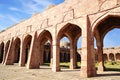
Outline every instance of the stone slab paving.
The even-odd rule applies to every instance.
[[[80,70],[78,69],[72,70],[66,69],[62,69],[62,71],[60,72],[52,72],[50,68],[45,66],[41,66],[41,69],[30,69],[32,70],[27,69],[24,67],[20,67],[17,65],[7,65],[7,66],[0,64],[0,80],[120,80],[120,72],[110,72],[112,71],[101,73],[103,74],[99,74],[97,77],[91,78],[80,78]]]

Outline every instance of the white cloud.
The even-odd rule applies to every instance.
[[[54,4],[47,0],[28,0],[30,1],[26,0],[19,0],[20,5],[21,3],[21,8],[13,7],[8,8],[13,11],[16,11],[28,14],[33,14],[38,12],[42,12],[45,8],[46,7],[52,4]]]
[[[19,11],[19,9],[15,7],[10,7],[9,9],[13,11]]]

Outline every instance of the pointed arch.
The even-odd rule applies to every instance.
[[[14,55],[13,59],[13,63],[18,63],[20,58],[20,49],[21,41],[19,37],[15,38],[13,45],[13,55]]]
[[[117,53],[116,56],[116,61],[119,61],[120,63],[120,53]]]
[[[108,58],[106,53],[104,53],[103,56],[104,61],[108,61]]]
[[[115,59],[114,58],[114,54],[112,53],[109,54],[109,59],[110,61],[114,61]]]
[[[26,64],[28,60],[29,53],[31,44],[32,37],[29,33],[27,36],[26,35],[23,41],[23,51],[24,59],[23,57],[24,61],[24,64]]]
[[[97,21],[93,24],[92,29],[96,39],[96,42],[98,50],[98,64],[99,62],[98,70],[103,71],[104,71],[105,65],[104,67],[103,58],[103,49],[104,45],[103,41],[106,34],[110,31],[115,28],[120,28],[120,21],[119,23],[120,19],[120,15],[116,13],[112,14],[114,13],[107,13],[98,19],[96,20]]]
[[[62,27],[61,28],[58,32],[57,37],[57,45],[61,46],[60,45],[60,41],[63,37],[67,37],[69,39],[70,43],[70,49],[69,47],[70,50],[70,54],[69,52],[70,56],[70,68],[73,69],[77,67],[76,65],[77,65],[76,59],[77,57],[77,43],[78,39],[81,35],[81,33],[82,29],[78,26],[74,24],[70,23],[68,23]],[[60,54],[60,46],[58,51],[59,51]]]
[[[47,30],[44,30],[39,34],[38,39],[38,43],[39,53],[38,57],[39,55],[39,64],[41,64],[41,65],[45,63],[46,62],[50,63],[50,67],[52,64],[52,56],[53,58],[52,53],[52,37],[51,33]]]

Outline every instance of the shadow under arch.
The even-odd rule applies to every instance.
[[[23,50],[22,54],[22,58],[23,60],[22,61],[24,67],[28,60],[28,57],[30,49],[32,38],[33,37],[29,34],[26,36],[25,37],[23,41],[23,48],[22,52]]]
[[[7,54],[10,44],[10,40],[8,40],[5,45],[5,48],[3,56],[3,62],[2,62],[4,65],[5,61]]]
[[[60,59],[59,60],[60,56],[60,41],[63,37],[67,37],[70,41],[70,54],[69,52],[70,56],[70,67],[69,65],[70,69],[75,69],[77,66],[76,60],[77,56],[77,42],[78,38],[82,35],[81,34],[82,29],[78,26],[74,24],[68,23],[62,27],[61,28],[58,32],[57,37],[57,44],[59,47],[59,49],[57,55],[59,56],[58,61],[59,63],[58,63],[60,66],[60,61],[59,62]]]
[[[50,68],[52,65],[52,57],[53,59],[52,50],[52,35],[48,30],[44,30],[39,34],[38,39],[38,48],[39,52],[38,50],[39,54],[38,57],[39,55],[39,64],[42,65],[44,64],[44,65],[48,65],[49,67],[49,64],[45,64],[46,63],[50,63]]]
[[[0,62],[1,64],[3,60],[4,48],[4,42],[1,42],[0,47]]]
[[[103,19],[98,20],[98,24],[97,22],[96,25],[93,26],[93,29],[94,35],[96,39],[97,48],[98,52],[98,70],[99,72],[103,72],[105,68],[103,61],[103,49],[104,45],[103,41],[105,36],[107,33],[115,28],[120,28],[120,15],[118,15],[112,14],[114,15],[110,14],[112,15],[107,15],[103,17],[101,18]]]
[[[104,62],[107,61],[108,61],[108,57],[106,53],[105,54],[104,52],[103,57]]]
[[[116,61],[120,62],[120,53],[116,53]]]
[[[114,54],[112,53],[110,53],[109,56],[110,61],[114,61],[115,59],[114,58]]]
[[[19,37],[15,38],[15,39],[13,43],[13,55],[14,55],[13,59],[13,63],[18,63],[20,58],[20,49],[21,41]]]

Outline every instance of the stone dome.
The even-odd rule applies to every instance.
[[[65,47],[66,49],[69,45],[69,42],[63,41],[61,42],[60,43],[60,48]]]

